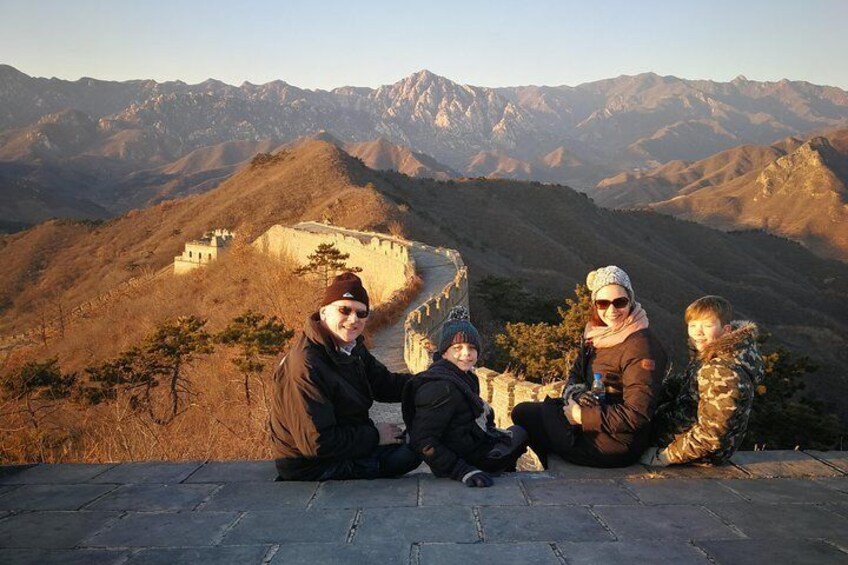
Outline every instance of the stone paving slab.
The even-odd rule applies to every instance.
[[[368,508],[363,510],[353,540],[354,544],[371,544],[383,542],[389,537],[394,541],[415,542],[475,542],[479,541],[474,515],[471,508],[457,507],[430,507],[404,508]]]
[[[9,493],[0,496],[0,509],[5,510],[76,510],[114,489],[116,485],[66,484],[24,485]]]
[[[730,463],[722,464],[724,465],[707,467],[683,465],[673,465],[666,467],[652,467],[648,468],[648,473],[642,478],[651,479],[701,479],[705,478],[716,479],[745,479],[751,476],[740,468]]]
[[[576,506],[541,506],[539,507],[488,507],[480,509],[484,540],[493,542],[568,541],[610,541],[613,537],[587,508]]]
[[[417,506],[418,496],[418,478],[400,478],[398,479],[378,479],[370,481],[328,481],[321,484],[314,499],[312,506],[316,508],[356,508],[379,507]]]
[[[12,515],[0,521],[0,547],[37,548],[72,548],[110,522],[117,518],[120,514],[112,512],[70,512],[41,511]]]
[[[42,464],[30,467],[26,467],[21,470],[0,476],[0,484],[69,484],[85,482],[99,475],[114,466],[113,464]]]
[[[16,490],[20,486],[16,485],[4,485],[0,486],[0,496],[1,496],[9,492]]]
[[[844,553],[838,549],[819,540],[785,540],[779,539],[761,540],[741,539],[743,540],[711,541],[697,541],[697,545],[703,548],[706,552],[720,563],[790,563],[794,565],[822,565],[837,564],[844,565],[848,560],[848,554]]]
[[[825,538],[837,541],[848,537],[848,518],[844,518],[822,507],[807,505],[793,505],[789,507],[754,503],[743,505],[708,504],[708,508],[732,524],[750,538],[778,539],[785,538]]]
[[[75,549],[42,550],[38,549],[0,549],[0,563],[19,565],[118,565],[126,562],[128,552],[123,550]]]
[[[739,451],[731,457],[732,462],[754,477],[761,478],[794,478],[839,476],[843,474],[802,451],[763,451],[759,452]]]
[[[88,510],[162,511],[191,511],[203,501],[216,489],[218,485],[204,484],[185,485],[135,484],[128,484],[120,486],[108,494],[88,506]]]
[[[222,545],[247,545],[304,542],[332,542],[341,543],[345,542],[356,515],[356,510],[337,509],[313,510],[282,509],[273,511],[248,511],[223,538]]]
[[[212,545],[229,526],[240,516],[234,512],[131,512],[85,540],[79,544],[84,547],[171,547]]]
[[[210,462],[206,463],[185,480],[186,483],[217,483],[273,481],[277,478],[277,471],[272,461],[225,461],[221,462]]]
[[[616,481],[611,480],[601,481],[580,481],[563,479],[544,481],[529,481],[524,485],[532,505],[614,505],[637,504],[637,499],[627,491]]]
[[[844,493],[848,493],[848,477],[841,477],[839,478],[822,478],[816,479],[816,483],[822,484],[834,490]]]
[[[238,511],[261,510],[273,510],[285,507],[294,507],[305,509],[309,501],[313,496],[318,488],[318,483],[312,482],[241,482],[225,484],[211,496],[209,500],[202,505],[202,510],[219,510]]]
[[[199,462],[187,463],[167,463],[163,462],[149,463],[134,462],[119,464],[89,480],[88,482],[95,483],[180,483],[203,465]]]
[[[13,464],[11,465],[0,465],[0,485],[4,482],[2,479],[9,476],[17,474],[24,470],[31,468],[35,466],[35,464]]]
[[[419,482],[420,496],[420,506],[526,506],[527,502],[522,491],[521,486],[517,478],[496,477],[494,486],[487,488],[471,488],[458,481],[444,478],[437,478],[432,477],[421,477]]]
[[[595,565],[599,564],[610,565],[631,565],[635,563],[642,565],[648,565],[652,564],[661,565],[684,563],[689,564],[710,563],[705,554],[690,543],[684,541],[654,540],[578,543],[558,543],[557,546],[569,565]]]
[[[698,506],[673,506],[615,506],[595,507],[594,511],[614,533],[620,539],[628,540],[651,539],[657,540],[674,539],[682,540],[695,539],[731,539],[741,537],[702,507]]]
[[[274,565],[311,565],[331,563],[357,564],[368,565],[384,565],[401,564],[405,565],[409,562],[410,544],[400,543],[349,544],[340,543],[336,544],[286,544],[281,546],[270,563]]]
[[[848,494],[833,490],[824,485],[810,480],[796,479],[760,479],[754,480],[723,481],[723,484],[756,503],[776,504],[793,503],[821,504],[825,503],[848,503]]]
[[[475,544],[460,544],[429,543],[420,545],[419,556],[419,565],[463,565],[474,564],[497,565],[511,565],[523,563],[532,563],[536,565],[560,565],[560,561],[550,544],[544,543],[520,543],[498,544],[493,543]]]
[[[237,564],[242,565],[261,565],[270,549],[269,545],[254,545],[252,546],[236,546],[180,548],[143,549],[133,555],[128,561],[128,565],[173,565],[182,564],[225,565]]]
[[[709,502],[740,503],[746,502],[745,498],[735,493],[716,480],[676,479],[654,480],[636,480],[625,481],[626,487],[636,495],[643,503],[652,505],[661,504],[667,505],[678,504],[697,505]],[[733,484],[729,480],[727,484]]]
[[[844,504],[838,504],[832,505],[827,506],[827,509],[840,515],[848,518],[848,505]]]
[[[575,465],[567,462],[556,456],[550,456],[548,462],[550,467],[547,471],[553,475],[563,478],[574,479],[586,479],[590,480],[611,479],[636,478],[645,476],[651,474],[648,468],[639,464],[621,468],[595,468]]]

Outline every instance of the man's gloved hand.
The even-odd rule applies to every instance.
[[[665,450],[658,447],[650,447],[644,452],[640,458],[640,463],[648,466],[659,467],[665,467],[669,465],[669,462]]]
[[[586,391],[582,391],[574,395],[574,400],[582,407],[592,407],[597,406],[600,404],[596,396],[590,392]]]
[[[466,475],[462,477],[462,482],[469,487],[483,487],[483,488],[492,486],[494,483],[492,476],[480,470],[476,470],[466,474]]]

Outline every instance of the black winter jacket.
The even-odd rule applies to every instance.
[[[366,349],[361,335],[350,356],[338,351],[329,332],[323,329],[316,312],[310,318],[286,356],[280,361],[274,374],[274,394],[270,417],[270,434],[278,471],[283,479],[316,480],[333,464],[343,460],[368,457],[378,445],[379,434],[369,416],[369,410],[374,400],[385,402],[400,402],[403,387],[410,375],[392,373]]]
[[[483,430],[476,420],[483,412],[483,402],[479,395],[479,382],[473,373],[463,371],[449,361],[440,358],[425,371],[412,378],[403,390],[402,410],[412,449],[421,455],[436,476],[460,479],[466,474],[476,469],[476,461],[482,461],[503,434],[494,427],[493,415],[490,411],[486,424],[488,430]]]
[[[666,353],[650,329],[646,328],[633,333],[620,344],[607,348],[597,349],[584,345],[570,372],[565,393],[566,397],[581,389],[585,390],[592,381],[594,372],[601,373],[606,392],[606,404],[581,410],[582,431],[576,435],[574,447],[565,454],[565,458],[576,464],[601,467],[625,466],[634,463],[650,443],[650,423],[655,411],[667,362]]]

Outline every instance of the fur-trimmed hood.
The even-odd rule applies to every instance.
[[[710,344],[701,352],[696,352],[700,361],[707,362],[717,357],[721,356],[740,355],[745,349],[756,348],[756,340],[759,333],[756,324],[750,321],[737,320],[730,322],[731,327],[731,331],[721,337],[714,342]]]

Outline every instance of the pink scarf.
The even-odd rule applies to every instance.
[[[600,349],[616,346],[626,340],[629,336],[635,332],[649,327],[649,323],[647,315],[639,303],[635,303],[629,315],[624,322],[615,328],[608,326],[600,325],[596,325],[591,321],[587,324],[584,333],[584,340],[591,342],[595,348]]]

